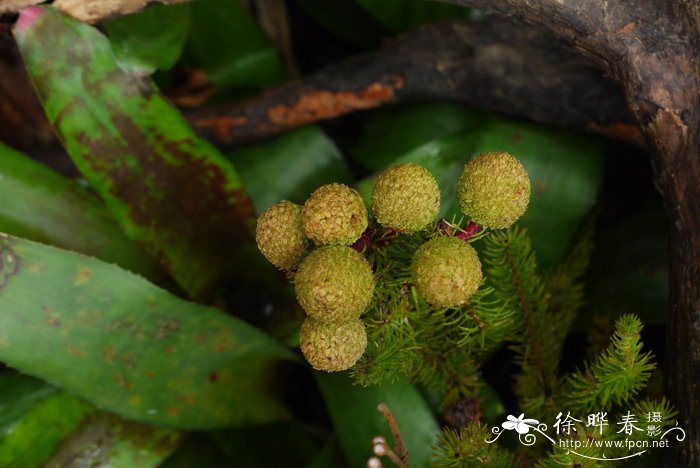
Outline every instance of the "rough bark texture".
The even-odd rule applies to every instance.
[[[536,121],[599,133],[639,145],[643,140],[632,115],[625,104],[623,90],[615,80],[607,77],[570,47],[559,44],[551,34],[540,32],[530,26],[518,26],[504,20],[492,19],[480,23],[450,22],[426,26],[393,40],[378,50],[332,65],[300,81],[290,83],[269,91],[261,97],[242,104],[204,108],[188,114],[190,121],[207,137],[221,144],[236,143],[269,136],[295,127],[394,102],[440,99],[455,101],[508,114],[527,117]]]
[[[700,466],[700,21],[700,4],[694,0],[583,0],[575,1],[547,0],[451,0],[461,5],[477,7],[489,13],[505,16],[555,34],[558,38],[575,47],[592,62],[615,77],[623,87],[629,107],[652,150],[652,160],[656,185],[664,200],[671,227],[670,250],[671,273],[670,306],[667,324],[666,353],[667,390],[680,414],[681,422],[688,435],[687,440],[679,445],[670,463],[676,466]]]

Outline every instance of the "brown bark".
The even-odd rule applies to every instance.
[[[693,0],[583,0],[575,1],[547,0],[450,0],[461,5],[477,7],[487,12],[515,19],[556,35],[561,40],[575,47],[593,63],[616,78],[623,87],[629,108],[652,150],[652,161],[656,186],[663,197],[670,223],[670,257],[671,269],[670,308],[667,323],[666,350],[667,391],[680,414],[681,423],[689,436],[675,452],[671,463],[675,466],[700,466],[700,4]]]
[[[426,26],[395,39],[379,49],[330,66],[299,81],[282,85],[251,101],[236,105],[229,104],[201,109],[188,114],[188,118],[204,136],[222,145],[266,137],[299,126],[390,103],[434,99],[455,101],[512,115],[527,117],[536,121],[599,133],[639,145],[643,140],[632,115],[627,108],[622,88],[574,50],[557,43],[551,34],[501,20],[491,19],[480,23],[452,22]]]

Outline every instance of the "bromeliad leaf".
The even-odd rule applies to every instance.
[[[189,33],[191,24],[191,4],[185,3],[173,5],[154,5],[141,12],[108,21],[105,26],[115,54],[122,66],[137,73],[144,75],[153,73],[157,69],[168,70],[175,64],[182,51]]]
[[[214,147],[197,137],[181,116],[159,93],[152,83],[126,73],[119,68],[107,38],[97,30],[62,14],[50,7],[41,9],[34,7],[23,11],[15,33],[20,50],[47,114],[79,169],[94,186],[129,236],[143,243],[165,266],[183,288],[193,297],[205,300],[212,297],[220,285],[243,274],[251,275],[250,258],[254,251],[251,232],[255,212],[235,170]],[[244,269],[238,268],[243,262],[249,266]]]
[[[0,234],[0,360],[15,368],[59,385],[100,407],[138,421],[183,428],[205,428],[269,422],[286,416],[286,410],[276,396],[278,387],[273,377],[279,361],[294,358],[286,349],[267,336],[241,321],[221,313],[215,309],[184,301],[130,273],[95,259],[7,235]]]
[[[387,422],[377,410],[377,404],[384,402],[395,415],[410,456],[411,466],[428,466],[430,455],[430,446],[439,430],[438,426],[425,400],[414,386],[404,381],[365,388],[352,384],[346,375],[316,372],[315,375],[335,427],[336,434],[349,466],[364,466],[371,453],[371,439],[378,435],[385,435],[389,441],[390,430]]]
[[[74,182],[65,178],[18,152],[0,143],[0,201],[0,231],[89,255],[93,255],[103,260],[115,263],[131,271],[145,276],[153,281],[160,281],[164,275],[159,265],[141,248],[126,236],[99,198]]]
[[[139,423],[125,421],[116,416],[99,410],[77,397],[31,377],[7,371],[0,375],[0,466],[62,466],[75,465],[78,459],[83,466],[155,466],[174,450],[180,439],[180,431],[158,428]]]
[[[193,54],[218,88],[241,87],[257,88],[273,84],[284,77],[285,71],[276,49],[265,33],[240,0],[199,0],[193,3],[193,21],[190,39]]]

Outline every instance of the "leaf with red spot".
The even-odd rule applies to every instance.
[[[229,281],[256,274],[253,259],[258,259],[252,240],[254,210],[234,168],[212,145],[197,137],[180,114],[158,91],[152,82],[127,73],[120,68],[107,38],[96,29],[67,16],[50,7],[22,10],[15,32],[20,51],[49,118],[78,168],[97,190],[128,235],[142,243],[167,269],[191,297],[209,301]]]

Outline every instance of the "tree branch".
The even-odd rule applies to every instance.
[[[451,22],[426,26],[393,40],[378,50],[354,57],[326,68],[299,81],[282,85],[249,102],[204,108],[188,113],[188,119],[205,136],[223,145],[262,138],[299,126],[390,103],[426,100],[450,100],[511,115],[526,117],[539,122],[599,133],[638,145],[642,145],[642,137],[625,103],[623,89],[613,80],[608,78],[572,49],[559,45],[550,34],[494,19],[477,23]]]
[[[682,418],[689,439],[680,445],[681,456],[676,455],[672,462],[676,466],[700,466],[700,316],[700,4],[694,0],[582,0],[574,2],[555,0],[450,0],[454,3],[479,8],[487,12],[510,17],[556,35],[576,48],[602,69],[612,74],[624,88],[629,108],[652,149],[652,161],[656,184],[664,200],[671,227],[670,261],[671,267],[670,309],[667,322],[666,351],[667,389]]]

